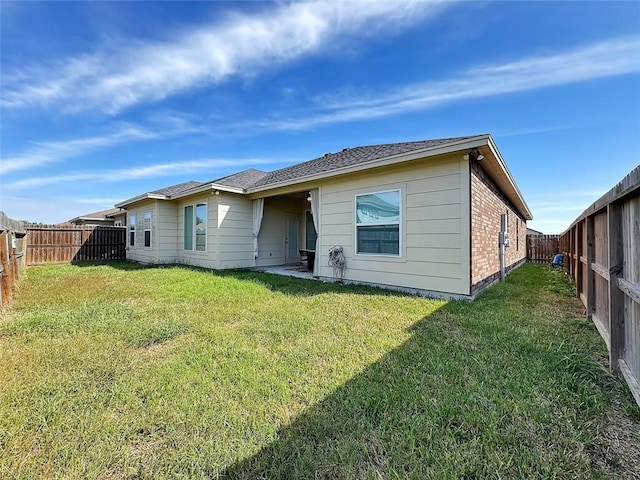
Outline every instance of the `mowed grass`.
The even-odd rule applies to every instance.
[[[215,273],[186,267],[145,268],[125,263],[32,267],[20,285],[15,307],[0,318],[0,478],[363,478],[603,478],[624,473],[624,462],[603,439],[604,414],[614,406],[636,427],[639,419],[630,393],[603,365],[607,350],[594,327],[585,318],[563,273],[527,264],[472,303],[426,299],[362,287],[327,284],[245,271]]]

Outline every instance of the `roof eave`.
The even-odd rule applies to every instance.
[[[130,205],[144,200],[151,199],[166,200],[169,198],[165,195],[162,195],[149,193],[145,193],[116,204],[114,206],[117,208],[122,208],[127,205]]]
[[[127,212],[127,210],[125,209],[121,209],[121,211],[114,213],[106,215],[104,216],[107,218],[114,218],[120,215],[126,214]]]
[[[251,187],[246,189],[247,194],[256,193],[293,185],[310,182],[356,172],[373,168],[386,166],[422,158],[435,156],[486,145],[491,135],[486,134],[472,138],[421,149],[409,152],[385,157],[349,166],[309,175],[299,177],[258,187]]]
[[[244,189],[237,187],[232,187],[218,184],[214,183],[208,183],[204,185],[197,187],[193,189],[182,192],[176,195],[171,197],[171,199],[175,199],[182,198],[196,194],[206,192],[211,190],[216,191],[216,190],[230,193],[243,194],[247,193]]]
[[[487,147],[488,146],[497,162],[498,166],[504,175],[508,183],[507,187],[515,194],[515,202],[521,211],[520,212],[525,218],[527,220],[532,220],[533,216],[520,191],[499,150],[492,137],[489,134]]]

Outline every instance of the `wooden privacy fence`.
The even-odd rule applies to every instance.
[[[610,191],[589,207],[562,235],[560,240],[562,252],[565,256],[565,268],[577,284],[577,293],[586,308],[587,314],[594,323],[605,341],[609,350],[611,368],[616,372],[622,373],[636,400],[640,406],[640,186],[640,167],[637,167]]]
[[[40,265],[48,263],[67,263],[92,260],[117,260],[126,258],[126,227],[102,226],[48,226],[46,227],[27,227],[28,240],[27,253],[27,265]]]
[[[0,306],[6,305],[10,303],[15,291],[15,285],[25,265],[23,251],[24,253],[25,235],[24,223],[9,218],[0,210]]]
[[[560,235],[529,234],[526,238],[526,246],[527,260],[532,263],[545,264],[550,265],[555,254],[560,253]]]

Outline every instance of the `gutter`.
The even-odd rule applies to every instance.
[[[126,205],[129,205],[143,200],[150,199],[168,200],[170,198],[165,195],[162,195],[147,193],[134,197],[114,205],[117,208],[122,208]]]
[[[192,189],[173,196],[167,199],[176,199],[185,197],[199,193],[206,192],[210,190],[216,191],[221,191],[231,193],[242,194],[246,194],[247,192],[245,189],[237,187],[232,187],[224,185],[213,183],[209,183],[202,186],[196,187]]]

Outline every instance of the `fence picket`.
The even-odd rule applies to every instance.
[[[640,250],[638,237],[640,212],[640,167],[637,167],[612,189],[586,209],[561,236],[560,243],[562,252],[565,256],[565,268],[576,283],[578,295],[586,307],[587,316],[593,321],[608,347],[610,367],[613,371],[621,373],[640,406],[640,305],[636,301],[635,292],[640,292]]]
[[[126,237],[126,228],[111,226],[70,226],[64,227],[50,226],[48,227],[27,227],[27,232],[30,238],[27,248],[27,265],[41,265],[47,263],[69,263],[81,261],[102,260],[119,260],[126,259],[125,243]]]
[[[560,235],[529,234],[527,237],[527,241],[526,245],[527,249],[527,260],[532,263],[543,264],[550,265],[555,254],[560,253]]]

